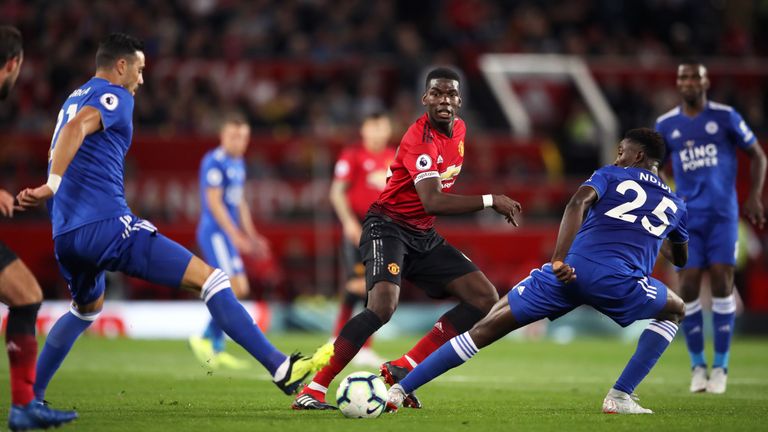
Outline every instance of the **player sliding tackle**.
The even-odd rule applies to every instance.
[[[658,178],[658,167],[665,154],[664,142],[659,134],[647,128],[629,130],[618,146],[618,156],[614,165],[600,168],[578,189],[567,206],[562,220],[552,261],[535,270],[508,293],[507,298],[497,302],[489,314],[468,331],[453,338],[429,356],[396,385],[390,388],[387,402],[390,410],[397,410],[408,394],[445,372],[466,362],[480,350],[514,330],[545,317],[554,320],[583,304],[591,306],[625,327],[637,320],[653,318],[640,337],[636,351],[603,402],[603,413],[646,414],[653,411],[640,407],[633,392],[649,372],[672,340],[684,315],[684,303],[676,294],[650,275],[659,251],[677,266],[686,264],[688,235],[685,224],[687,210],[684,203]]]
[[[76,340],[97,317],[103,306],[106,271],[118,271],[162,285],[187,288],[200,294],[214,319],[227,335],[242,346],[270,372],[276,385],[287,394],[293,393],[308,374],[326,365],[333,351],[330,345],[320,349],[312,358],[283,354],[268,341],[233,294],[229,278],[222,270],[210,267],[183,247],[164,236],[149,222],[133,215],[124,198],[124,159],[130,145],[133,131],[132,118],[135,91],[142,84],[145,61],[142,42],[128,35],[112,34],[101,43],[96,55],[97,70],[94,77],[70,94],[60,111],[51,146],[47,183],[17,194],[21,210],[47,202],[52,223],[55,254],[63,275],[66,279],[73,298],[71,310],[60,318],[51,330],[37,364],[37,380],[34,386],[35,397],[43,401],[47,386]]]

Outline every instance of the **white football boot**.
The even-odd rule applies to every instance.
[[[402,405],[407,395],[404,390],[398,383],[389,388],[387,399],[385,411],[392,413],[396,412]]]
[[[641,407],[637,402],[638,399],[636,395],[630,395],[624,392],[615,389],[611,389],[606,396],[603,402],[602,408],[602,412],[606,414],[652,414],[654,411]]]
[[[717,394],[721,394],[725,393],[726,389],[727,379],[727,374],[724,368],[717,367],[719,368],[713,368],[708,382],[706,388],[706,392],[711,393]]]
[[[690,387],[690,392],[696,393],[701,392],[707,391],[708,383],[707,370],[705,366],[695,366],[692,370],[692,375]]]

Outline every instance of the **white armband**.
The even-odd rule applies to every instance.
[[[59,187],[62,180],[62,177],[58,175],[54,174],[49,174],[49,176],[46,184],[52,191],[54,195],[55,195]]]
[[[484,194],[486,195],[482,195],[483,203],[483,207],[485,208],[492,207],[493,205],[493,198],[492,194]]]

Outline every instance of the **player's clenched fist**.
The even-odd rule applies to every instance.
[[[575,269],[569,265],[561,261],[557,260],[552,262],[552,266],[553,272],[560,282],[569,283],[576,279]]]
[[[493,204],[492,208],[498,213],[504,216],[507,222],[519,227],[516,217],[522,212],[521,204],[504,195],[493,195]]]

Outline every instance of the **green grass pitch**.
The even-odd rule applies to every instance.
[[[198,365],[183,341],[106,340],[84,337],[76,345],[51,385],[47,396],[57,409],[76,408],[82,418],[63,430],[94,431],[185,431],[189,430],[238,431],[446,431],[599,430],[702,431],[763,430],[768,416],[768,339],[736,339],[732,351],[728,392],[724,395],[690,394],[687,390],[689,379],[688,361],[683,342],[677,339],[637,391],[643,405],[657,412],[649,416],[608,416],[600,413],[602,399],[633,352],[635,346],[612,340],[581,340],[565,346],[549,342],[523,342],[503,340],[479,353],[472,361],[429,384],[419,391],[425,406],[422,410],[405,409],[371,420],[350,420],[335,412],[299,412],[289,409],[292,399],[278,391],[259,364],[247,371],[209,371]],[[296,348],[308,353],[325,340],[325,335],[274,335],[273,342],[286,352]],[[393,358],[411,346],[414,339],[375,342],[378,352]],[[3,355],[0,359],[0,400],[5,410],[9,403],[7,358]],[[229,347],[235,354],[245,358],[244,352],[230,343]],[[350,366],[344,373],[362,369]],[[332,385],[330,394],[334,394],[338,380]]]

